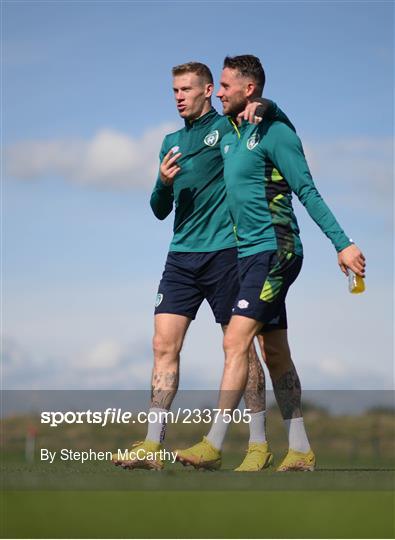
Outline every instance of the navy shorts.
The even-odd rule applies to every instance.
[[[251,318],[264,324],[262,332],[277,329],[287,329],[287,321],[285,299],[290,285],[295,281],[302,267],[303,258],[290,252],[266,251],[239,259],[240,289],[232,311],[234,315],[239,315]]]
[[[162,277],[159,286],[155,306],[155,314],[166,313],[181,315],[194,320],[198,310],[204,299],[207,300],[214,314],[216,322],[222,324],[228,324],[232,313],[232,308],[239,289],[239,282],[237,252],[237,248],[231,248],[208,253],[178,252],[169,252]]]

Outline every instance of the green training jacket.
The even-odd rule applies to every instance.
[[[223,174],[223,160],[220,148],[221,139],[233,129],[227,118],[217,113],[213,107],[209,112],[192,123],[185,121],[185,127],[164,137],[160,153],[160,163],[171,148],[177,147],[182,154],[178,162],[181,168],[174,181],[173,186],[167,186],[161,181],[159,173],[150,200],[151,207],[157,219],[166,219],[175,205],[174,233],[169,250],[181,252],[210,252],[237,246],[233,226],[226,199],[226,192]],[[289,122],[286,116],[272,101],[271,105],[264,115],[269,118]]]
[[[277,250],[289,252],[302,256],[303,250],[299,234],[299,229],[292,205],[292,191],[296,194],[312,218],[331,241],[338,252],[352,243],[340,226],[319,193],[312,179],[304,154],[301,142],[292,125],[276,121],[265,119],[257,126],[243,122],[239,127],[229,118],[233,130],[224,136],[221,142],[221,150],[224,161],[224,175],[227,193],[227,200],[236,232],[239,257],[243,257],[269,250]]]

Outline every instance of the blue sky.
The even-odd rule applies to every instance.
[[[151,366],[150,346],[153,303],[171,235],[172,220],[157,222],[147,204],[158,166],[158,153],[163,135],[181,126],[173,103],[170,72],[173,65],[194,59],[209,64],[217,81],[224,55],[251,53],[261,57],[268,78],[264,95],[276,101],[292,119],[303,141],[316,184],[346,231],[361,246],[368,259],[367,293],[358,297],[347,294],[346,281],[338,269],[334,250],[299,204],[295,203],[306,253],[303,271],[289,296],[290,342],[305,388],[385,389],[392,385],[392,261],[393,3],[385,2],[42,2],[5,2],[2,6],[2,118],[5,158],[3,168],[3,341],[5,385],[10,388],[148,388]],[[203,307],[187,338],[182,363],[181,385],[190,388],[216,388],[222,368],[221,335],[207,307]]]

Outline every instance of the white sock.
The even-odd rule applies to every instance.
[[[303,417],[295,418],[284,420],[284,422],[288,435],[289,444],[289,448],[299,452],[306,453],[310,450],[310,446],[305,429]]]
[[[266,439],[265,426],[265,417],[266,411],[263,410],[259,412],[250,414],[251,418],[249,425],[249,430],[250,434],[249,439],[249,443],[264,443],[268,440]]]
[[[224,415],[218,414],[217,418],[213,423],[209,432],[206,437],[213,446],[219,450],[223,449],[222,448],[224,439],[228,428],[231,422],[224,422]],[[229,420],[229,414],[225,417]]]
[[[161,413],[165,413],[169,412],[165,409],[159,408],[150,408],[148,414],[149,414],[148,421],[148,430],[146,440],[148,440],[159,443],[162,443],[164,439],[166,430],[166,423],[164,415],[161,419]]]

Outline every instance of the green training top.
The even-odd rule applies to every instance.
[[[292,125],[264,119],[258,126],[243,122],[239,128],[230,119],[233,129],[221,140],[221,150],[224,160],[224,175],[226,186],[228,204],[236,229],[239,258],[270,250],[280,250],[303,256],[303,249],[299,234],[299,229],[292,205],[292,191],[296,194],[312,218],[331,241],[338,252],[352,243],[340,226],[319,193],[312,179],[304,154],[301,142]]]
[[[223,176],[223,161],[220,148],[220,143],[224,135],[233,129],[227,118],[217,113],[212,107],[209,112],[193,122],[185,121],[185,127],[165,137],[160,153],[160,163],[169,150],[176,147],[183,154],[178,161],[181,169],[175,178],[173,186],[167,186],[161,181],[159,173],[150,201],[151,207],[157,219],[165,219],[171,212],[175,204],[174,233],[170,246],[170,251],[187,252],[210,252],[236,246],[233,226],[226,200],[226,191]],[[287,116],[272,102],[264,117],[288,121]]]

